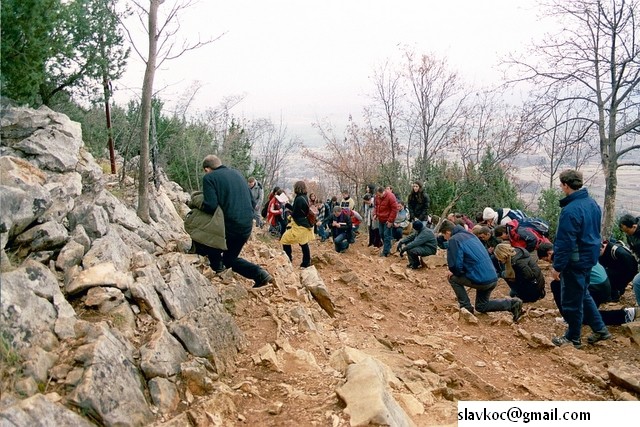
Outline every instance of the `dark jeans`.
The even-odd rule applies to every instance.
[[[379,228],[375,228],[369,227],[369,239],[368,246],[373,246],[377,248],[381,247],[382,246],[382,242],[380,237]]]
[[[421,265],[421,257],[424,256],[434,255],[433,251],[427,248],[418,246],[418,247],[412,248],[406,251],[408,257],[409,263],[416,267]]]
[[[513,299],[497,299],[491,300],[490,295],[497,285],[497,281],[491,283],[487,285],[479,285],[471,281],[464,276],[451,276],[449,282],[455,293],[460,307],[468,310],[474,313],[474,309],[472,306],[465,287],[468,287],[476,289],[475,309],[479,312],[506,311],[510,311],[513,303]]]
[[[348,236],[346,232],[344,232],[335,237],[333,241],[336,252],[341,252],[349,248],[349,240]]]
[[[391,251],[392,232],[392,228],[388,227],[386,222],[380,221],[379,226],[379,230],[380,236],[383,242],[383,249],[382,253],[385,255],[389,255]]]
[[[396,240],[399,240],[403,238],[403,228],[401,227],[393,227],[392,230],[392,238]]]
[[[566,268],[561,274],[560,294],[561,308],[562,315],[568,325],[565,337],[575,343],[581,342],[581,330],[583,323],[591,327],[594,332],[598,332],[607,329],[605,325],[594,301],[589,293],[588,288],[590,277],[590,269],[576,269]]]
[[[226,235],[227,251],[223,251],[200,244],[196,243],[196,247],[197,253],[208,257],[212,269],[216,270],[222,264],[236,273],[248,279],[253,280],[257,284],[262,282],[268,277],[268,272],[261,267],[244,259],[239,257],[240,252],[250,235],[240,236]]]
[[[625,323],[625,311],[622,309],[618,309],[616,310],[598,310],[605,325],[617,326]],[[564,317],[561,301],[561,291],[560,293],[561,286],[560,281],[555,280],[550,283],[551,290],[553,295],[554,301],[559,310],[561,315]],[[596,306],[601,305],[594,299]]]

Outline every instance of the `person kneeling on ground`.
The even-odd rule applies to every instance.
[[[437,250],[437,243],[435,235],[432,230],[424,226],[422,221],[417,220],[412,223],[413,232],[399,241],[397,248],[400,253],[401,258],[405,252],[407,253],[409,262],[407,267],[414,269],[418,269],[422,266],[421,261],[421,257],[424,256],[434,255]]]
[[[350,216],[339,206],[335,206],[333,209],[333,215],[331,225],[331,232],[336,252],[342,253],[346,251],[349,247],[350,242],[353,240],[353,235],[352,222]]]
[[[460,226],[445,220],[440,227],[440,232],[448,243],[447,256],[447,262],[449,270],[448,280],[457,298],[460,308],[464,308],[473,313],[474,309],[471,303],[465,287],[476,288],[475,309],[479,312],[508,311],[512,313],[513,321],[517,322],[522,314],[522,300],[518,298],[490,299],[491,294],[497,285],[498,278],[488,253],[478,238]]]
[[[536,262],[526,249],[518,247],[514,248],[507,241],[499,244],[495,247],[495,256],[500,263],[504,264],[505,268],[501,270],[501,275],[505,280],[511,289],[510,296],[515,297],[519,297],[524,302],[534,302],[545,297],[545,278],[540,268]]]
[[[589,284],[587,289],[597,307],[603,303],[608,301],[608,296],[611,288],[609,281],[603,274],[603,267],[597,264],[591,269]],[[626,307],[626,308],[610,310],[598,310],[605,325],[610,326],[615,326],[634,321],[640,319],[640,307]],[[560,280],[553,280],[550,285],[555,303],[564,319],[562,306],[561,285]],[[551,244],[543,244],[537,249],[539,259],[549,262],[553,262],[553,258],[554,252]]]

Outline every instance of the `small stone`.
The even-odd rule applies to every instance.
[[[278,401],[270,405],[268,409],[268,413],[272,415],[279,415],[281,412],[283,407],[283,403]]]

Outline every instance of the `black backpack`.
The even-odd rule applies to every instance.
[[[267,217],[268,211],[268,207],[270,200],[267,200],[264,205],[261,211],[261,216],[266,219]]]

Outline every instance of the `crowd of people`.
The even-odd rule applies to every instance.
[[[299,245],[302,253],[301,269],[313,265],[309,243],[318,236],[321,243],[331,239],[335,251],[344,254],[366,230],[369,247],[378,248],[380,257],[388,257],[395,250],[402,259],[407,254],[407,269],[420,269],[423,265],[422,258],[437,253],[439,247],[447,250],[448,280],[460,308],[469,312],[508,311],[516,323],[524,312],[523,304],[538,301],[546,296],[546,285],[539,261],[551,263],[551,280],[549,287],[567,329],[563,335],[551,340],[557,346],[572,345],[578,348],[582,346],[581,333],[583,324],[592,328],[586,342],[592,344],[612,337],[607,327],[640,319],[640,274],[637,269],[640,258],[640,218],[627,214],[619,219],[618,226],[628,243],[600,237],[601,209],[584,188],[582,174],[574,169],[560,173],[560,187],[566,196],[559,202],[562,208],[554,241],[550,240],[548,225],[543,219],[530,217],[518,209],[487,207],[475,216],[475,222],[463,213],[450,213],[434,231],[436,217],[429,213],[430,199],[419,180],[412,183],[406,203],[390,188],[369,184],[359,206],[347,189],[323,202],[315,193],[307,193],[306,183],[300,180],[294,184],[292,201],[282,188],[274,187],[265,200],[262,185],[252,176],[245,182],[238,171],[224,166],[216,156],[207,156],[204,161],[203,197],[200,209],[211,216],[219,207],[224,214],[226,250],[212,247],[194,241],[197,253],[208,257],[212,269],[218,272],[228,268],[254,281],[254,287],[263,287],[273,282],[273,278],[265,269],[238,257],[254,226],[262,228],[267,224],[269,233],[280,241],[284,253],[293,262],[293,245]],[[598,309],[606,302],[619,301],[630,283],[636,299],[636,306],[613,310]],[[491,295],[501,277],[510,288],[509,298],[492,299]],[[475,303],[471,303],[467,288],[475,289]]]

